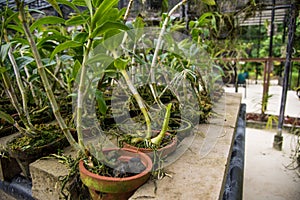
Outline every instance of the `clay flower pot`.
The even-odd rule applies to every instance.
[[[131,149],[121,148],[123,149],[115,148],[110,149],[106,149],[102,152],[106,153],[117,150],[120,155],[119,160],[125,161],[129,161],[130,159],[138,157],[141,161],[145,168],[142,172],[132,176],[121,178],[103,176],[93,173],[86,169],[82,160],[79,163],[80,177],[82,181],[89,189],[90,194],[93,200],[99,199],[102,200],[127,200],[134,192],[138,188],[145,183],[148,179],[150,175],[150,171],[152,170],[152,162],[150,158],[145,154],[141,152],[137,152]]]
[[[178,141],[177,136],[173,136],[172,139],[169,144],[160,148],[155,151],[153,149],[149,148],[140,148],[132,145],[125,142],[123,143],[123,147],[132,149],[136,152],[142,152],[147,154],[152,158],[154,158],[154,153],[161,158],[165,157],[170,154],[176,150],[177,144]],[[170,133],[166,132],[165,137],[171,137],[172,135]],[[159,133],[158,131],[155,133]]]

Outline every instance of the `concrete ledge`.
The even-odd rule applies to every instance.
[[[226,93],[226,97],[224,101],[224,106],[220,101],[217,106],[217,113],[222,115],[211,120],[210,124],[199,125],[196,130],[194,139],[188,150],[177,160],[164,169],[171,177],[166,176],[160,180],[150,180],[136,191],[136,193],[129,199],[133,200],[156,199],[154,200],[167,199],[181,200],[184,199],[222,199],[225,186],[226,178],[228,167],[230,161],[238,114],[240,109],[241,98],[241,94],[232,94]]]
[[[53,158],[47,159],[40,159],[30,164],[30,170],[32,181],[32,195],[34,199],[41,200],[47,199],[48,200],[54,200],[63,199],[61,192],[62,185],[58,178],[68,175],[68,168],[63,164],[58,162],[58,160]],[[68,155],[77,153],[70,147],[64,148],[64,154]],[[65,188],[64,193],[68,194],[69,184]]]
[[[169,165],[164,169],[171,177],[165,176],[163,179],[154,181],[150,180],[135,192],[131,199],[216,199],[221,199],[223,195],[228,167],[230,160],[236,124],[241,102],[241,94],[236,94],[226,93],[224,98],[215,107],[216,111],[220,116],[212,118],[209,124],[202,124],[196,127],[193,138],[191,145],[186,152],[181,152],[180,149],[189,143],[191,138],[185,138],[179,145],[175,153],[167,158],[170,159],[177,154],[184,153],[180,158],[173,163]],[[67,175],[68,171],[67,167],[60,163],[55,159],[40,159],[30,164],[30,171],[32,178],[32,197],[37,200],[52,200],[62,199],[61,191],[61,185],[58,177]],[[65,154],[75,154],[75,152],[69,147],[64,150]]]

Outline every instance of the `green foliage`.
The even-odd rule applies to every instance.
[[[1,61],[3,64],[7,56],[9,50],[11,46],[11,43],[9,43],[1,45],[0,55],[1,59]]]
[[[51,25],[57,24],[61,24],[65,22],[66,21],[62,18],[54,16],[46,16],[37,20],[30,26],[30,30],[31,32],[36,29],[39,28],[40,28],[46,24],[53,24]]]
[[[4,119],[6,121],[11,124],[14,124],[14,119],[8,114],[0,110],[0,119]]]
[[[216,5],[215,1],[213,0],[200,0],[204,3],[210,5]]]

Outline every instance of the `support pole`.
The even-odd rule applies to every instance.
[[[274,138],[273,147],[278,150],[282,150],[282,145],[283,139],[282,134],[282,130],[284,118],[284,114],[285,110],[287,93],[288,87],[289,78],[291,65],[291,61],[293,49],[293,46],[294,38],[297,13],[297,10],[294,3],[291,6],[291,14],[289,26],[288,35],[288,40],[286,54],[286,59],[285,64],[284,75],[282,91],[281,101],[279,118],[278,123],[278,128],[277,133]]]

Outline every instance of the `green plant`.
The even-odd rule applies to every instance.
[[[278,125],[278,117],[274,115],[269,115],[267,121],[266,125],[266,129],[273,129],[273,122],[276,124],[274,125]]]

